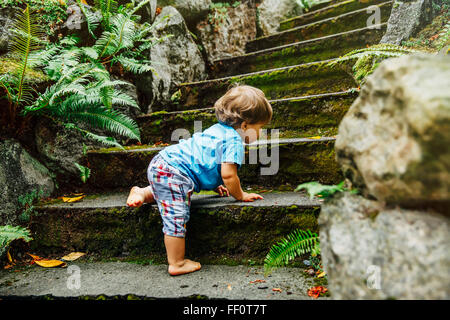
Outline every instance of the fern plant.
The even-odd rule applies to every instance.
[[[70,129],[74,129],[81,132],[87,137],[109,146],[124,148],[113,138],[95,134],[78,126],[80,122],[85,123],[90,128],[98,128],[140,141],[139,129],[135,121],[113,109],[113,105],[129,106],[139,108],[136,102],[131,97],[117,89],[118,85],[129,84],[121,80],[111,81],[109,71],[116,67],[126,70],[132,73],[141,73],[154,70],[149,61],[142,58],[142,52],[150,47],[159,40],[148,36],[153,27],[146,23],[139,26],[132,20],[136,18],[135,12],[149,1],[144,1],[130,10],[123,10],[109,17],[109,28],[102,33],[92,47],[77,47],[78,39],[73,36],[66,37],[56,44],[49,44],[46,49],[38,53],[47,74],[55,83],[51,86],[32,104],[25,107],[23,111],[23,115],[30,113],[35,115],[46,116]],[[89,176],[86,171],[82,169],[83,177]],[[91,9],[86,8],[86,12]]]
[[[5,225],[7,226],[0,226],[0,257],[1,257],[6,253],[11,242],[18,239],[22,239],[27,242],[32,240],[31,236],[30,235],[30,231],[22,227],[18,226],[15,227],[10,225]]]
[[[320,243],[319,236],[309,230],[296,229],[276,244],[272,246],[264,261],[264,271],[265,275],[270,274],[275,268],[287,265],[292,260],[296,257],[309,252],[314,256],[320,254]]]
[[[30,13],[28,4],[24,10],[17,10],[13,26],[11,30],[13,34],[9,44],[9,50],[8,55],[16,61],[14,71],[10,74],[5,74],[0,77],[0,85],[4,90],[6,99],[8,104],[8,108],[4,115],[3,123],[7,126],[11,129],[16,129],[16,117],[23,105],[33,101],[33,92],[35,92],[27,78],[27,73],[38,65],[36,57],[33,53],[41,48],[43,34],[36,23],[35,19]]]
[[[354,50],[328,63],[327,66],[334,66],[342,64],[354,59],[356,61],[352,68],[354,73],[355,80],[361,84],[365,82],[366,77],[374,71],[381,61],[388,58],[397,57],[413,53],[424,52],[418,50],[391,44],[379,44],[366,48]]]

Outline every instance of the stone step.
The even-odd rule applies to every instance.
[[[243,185],[248,186],[257,185],[267,187],[278,187],[286,185],[293,187],[303,182],[316,181],[329,184],[339,182],[342,178],[341,173],[335,159],[334,147],[335,137],[315,137],[313,138],[300,138],[272,140],[261,140],[246,147],[246,153],[245,162],[239,170],[239,176]],[[126,147],[126,150],[115,148],[92,150],[88,151],[87,155],[82,164],[92,169],[86,185],[97,190],[110,190],[116,188],[130,188],[134,185],[147,185],[147,170],[149,162],[163,147],[142,146]]]
[[[80,273],[68,273],[68,268],[44,268],[34,265],[25,271],[17,270],[0,270],[0,297],[5,300],[12,299],[31,300],[67,299],[74,300],[116,300],[131,300],[158,299],[157,303],[161,303],[161,299],[193,299],[185,302],[186,307],[197,308],[199,299],[211,299],[242,300],[246,299],[267,300],[307,300],[314,299],[307,296],[308,289],[314,286],[314,278],[303,276],[304,268],[279,268],[266,278],[263,274],[263,266],[252,266],[202,265],[202,269],[193,273],[176,277],[170,276],[167,271],[167,265],[142,265],[137,263],[123,262],[85,262],[82,257],[79,261],[71,262],[67,264]],[[173,314],[173,318],[183,315],[184,307],[180,305],[174,309],[165,302],[161,305],[171,308],[164,311],[166,316]],[[227,314],[229,308],[218,306],[215,312],[203,316],[221,319],[220,315]],[[257,314],[269,314],[269,306],[265,307],[264,313],[261,306]],[[71,281],[70,275],[80,274],[79,282]],[[280,288],[282,292],[274,292],[271,288]],[[265,279],[265,283],[251,281]],[[80,286],[69,287],[67,283]],[[251,312],[258,311],[254,307]]]
[[[239,83],[253,86],[261,89],[269,100],[319,94],[330,92],[344,91],[358,86],[352,76],[351,65],[350,61],[346,65],[331,67],[326,65],[335,59],[325,60],[289,66],[233,76],[182,84],[179,87],[179,99],[176,104],[167,107],[167,111],[185,110],[190,109],[212,107],[218,98],[224,94],[232,84]]]
[[[300,26],[343,14],[357,10],[369,7],[369,6],[379,4],[385,2],[386,0],[349,0],[327,5],[326,7],[319,8],[313,11],[308,12],[299,16],[284,20],[280,24],[279,31],[283,31]]]
[[[338,125],[343,116],[357,96],[357,90],[353,89],[348,91],[282,99],[270,100],[273,110],[273,115],[271,123],[266,127],[270,136],[270,129],[280,129],[280,138],[287,138],[293,136],[301,138],[322,135],[332,136],[336,135]],[[178,140],[177,130],[186,129],[191,135],[196,131],[201,131],[218,122],[217,121],[213,107],[182,111],[165,112],[165,111],[139,116],[137,122],[141,130],[141,142],[147,144],[153,144],[158,142],[171,143]]]
[[[344,32],[369,26],[368,22],[375,25],[387,22],[389,18],[393,1],[389,1],[376,5],[380,10],[379,15],[381,21],[375,21],[375,19],[370,19],[374,16],[374,12],[368,12],[366,8],[361,9],[339,15],[304,25],[293,28],[256,39],[247,43],[246,48],[246,52],[252,52],[306,40]]]
[[[372,44],[379,43],[385,32],[386,28],[386,23],[382,23],[378,28],[367,27],[294,43],[253,52],[239,56],[222,59],[214,62],[211,73],[214,77],[224,77],[242,73],[252,72],[316,61],[334,58],[341,56],[353,50],[362,48]]]
[[[56,198],[36,205],[30,228],[34,240],[30,244],[32,251],[46,256],[75,251],[81,251],[100,258],[113,257],[135,257],[145,255],[161,263],[166,263],[162,229],[162,221],[156,204],[145,204],[139,208],[132,208],[125,205],[130,190],[89,194],[81,202],[66,203]],[[259,193],[265,198],[254,202],[240,202],[231,197],[221,197],[212,192],[203,192],[192,196],[190,219],[186,227],[186,252],[189,257],[197,259],[203,263],[226,263],[227,259],[238,263],[243,259],[252,259],[262,263],[271,246],[296,228],[309,229],[314,232],[318,231],[317,219],[320,209],[321,201],[315,199],[311,200],[304,193],[272,191]]]

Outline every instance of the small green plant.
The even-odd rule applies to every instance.
[[[25,228],[19,226],[15,226],[8,225],[4,226],[0,226],[0,257],[2,257],[8,250],[10,243],[15,240],[22,239],[27,242],[31,241],[32,239],[30,233],[30,231]]]
[[[382,61],[388,58],[397,57],[413,53],[424,52],[419,50],[404,47],[391,44],[379,44],[366,48],[354,50],[328,63],[327,66],[336,66],[352,60],[356,60],[353,66],[354,76],[355,80],[361,84],[364,83],[367,76],[371,74]]]
[[[297,188],[293,191],[299,191],[303,189],[306,189],[311,200],[312,198],[313,200],[314,196],[320,196],[324,198],[327,198],[337,192],[342,192],[348,190],[344,188],[344,184],[345,182],[343,181],[337,185],[323,185],[318,182],[313,181],[315,182],[310,182],[301,184],[297,186]]]
[[[211,3],[210,6],[210,12],[208,15],[208,20],[210,24],[214,26],[216,31],[217,31],[220,26],[225,22],[228,17],[228,9],[232,7],[235,8],[241,4],[241,1],[236,1],[232,3],[232,4],[219,2],[217,3]]]
[[[29,222],[31,218],[32,213],[34,212],[34,208],[33,204],[35,200],[38,200],[43,196],[44,192],[41,188],[38,192],[36,189],[29,193],[18,197],[18,202],[20,206],[24,208],[24,211],[20,214],[19,219],[22,222]]]
[[[272,246],[264,261],[264,271],[265,275],[270,274],[275,268],[287,265],[292,260],[296,257],[309,252],[314,256],[320,255],[320,243],[319,236],[309,230],[296,229],[276,244]]]
[[[86,183],[87,179],[91,176],[90,175],[91,170],[88,168],[77,163],[74,163],[77,168],[79,169],[80,173],[80,177],[83,183]]]

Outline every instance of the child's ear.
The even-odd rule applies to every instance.
[[[246,121],[243,121],[241,124],[241,129],[245,131],[246,129],[247,131],[247,127],[248,125]]]

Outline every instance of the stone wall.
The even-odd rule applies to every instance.
[[[384,61],[368,79],[359,96],[341,122],[335,147],[338,161],[349,184],[360,191],[361,195],[341,194],[324,204],[319,218],[320,236],[324,266],[328,275],[330,291],[334,299],[450,299],[450,256],[448,249],[450,242],[450,221],[449,217],[450,193],[450,90],[450,60],[449,56],[429,55],[413,55]]]

